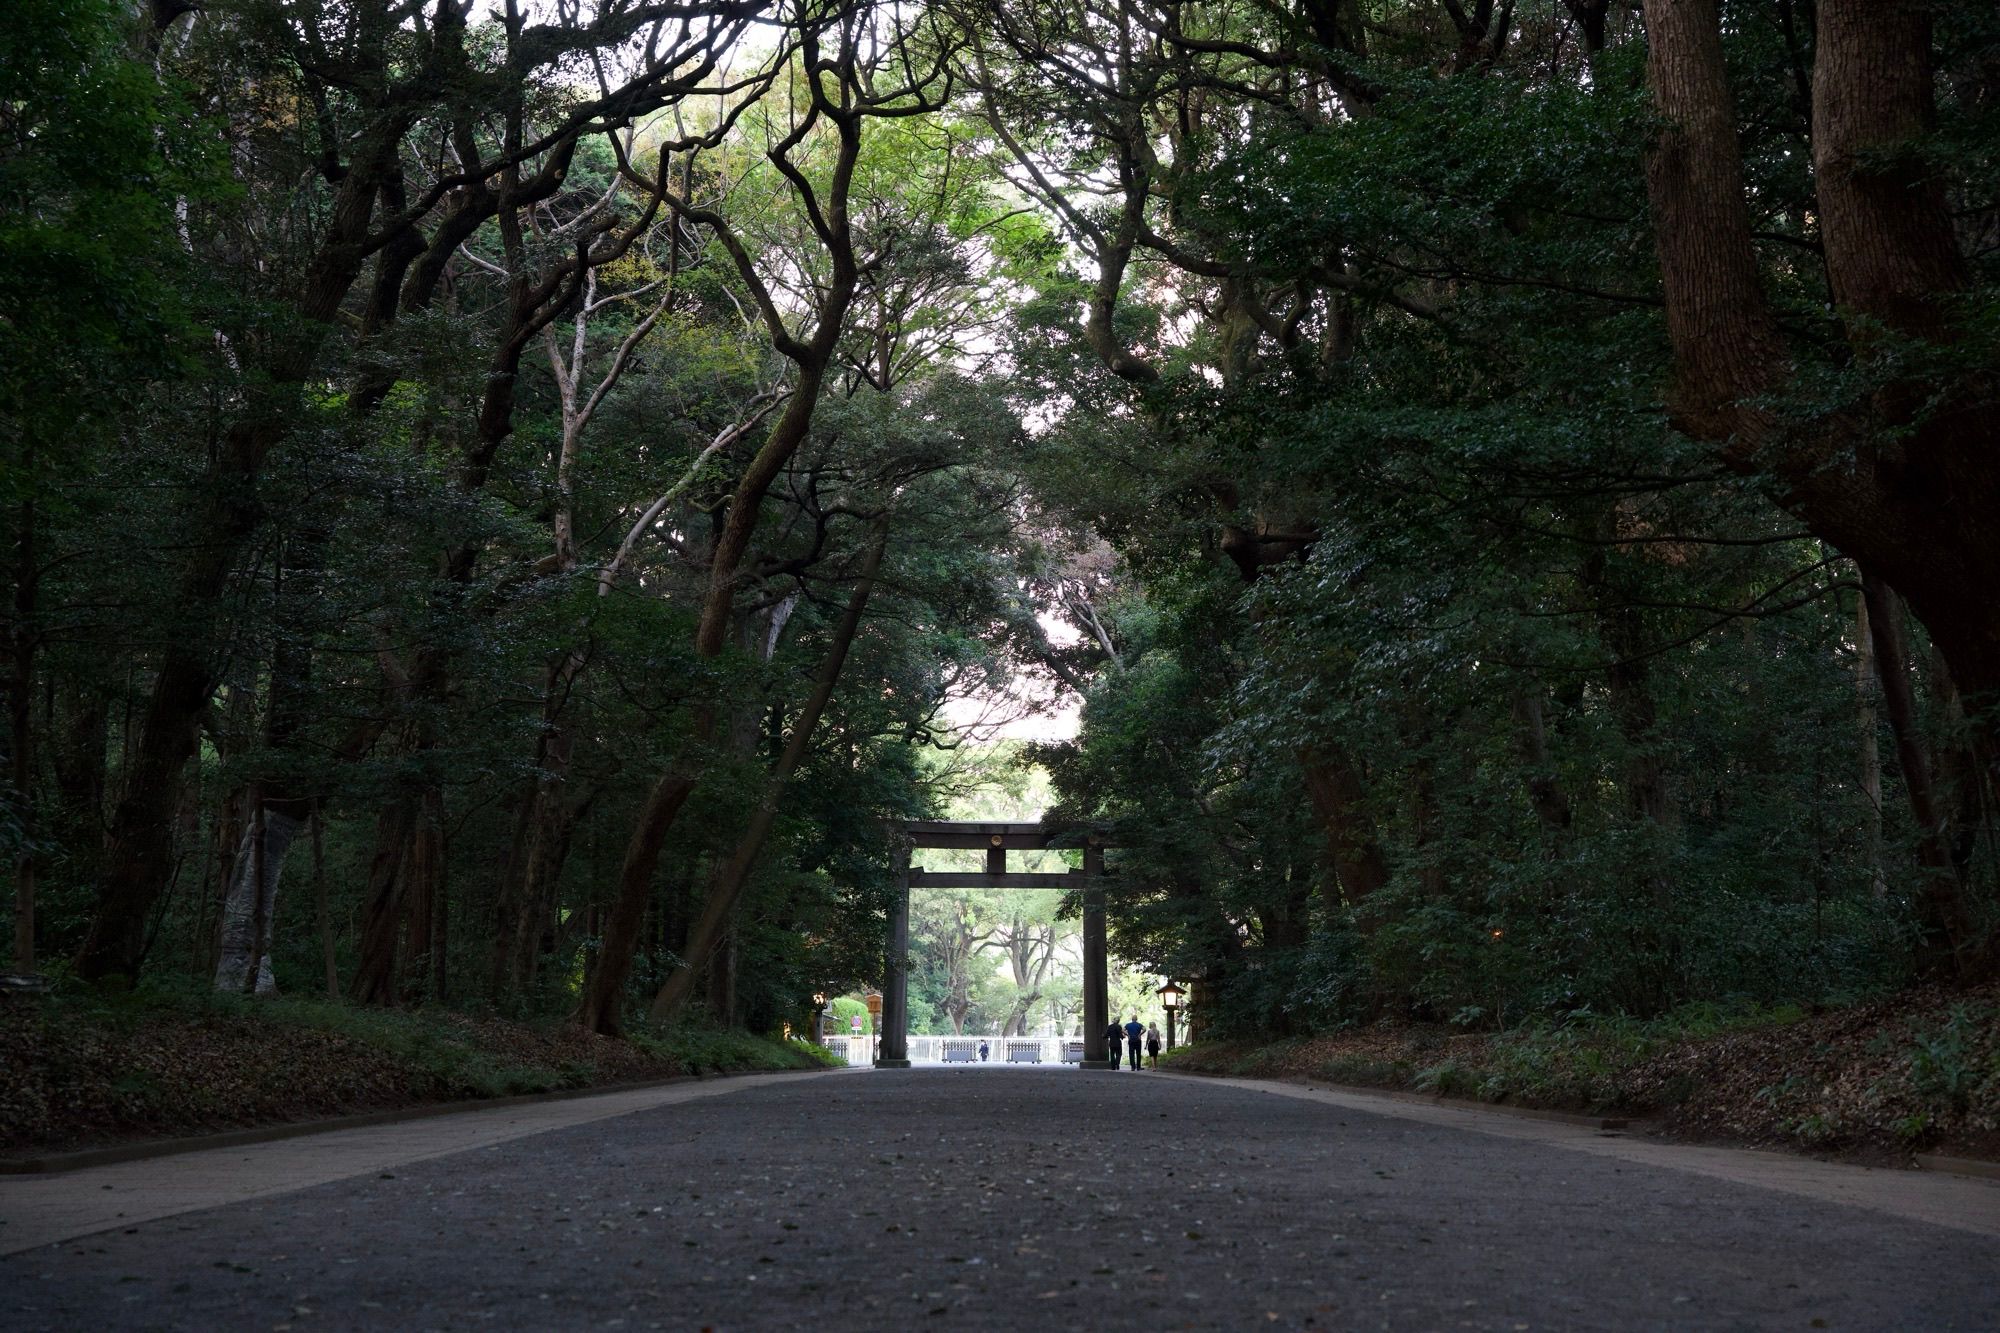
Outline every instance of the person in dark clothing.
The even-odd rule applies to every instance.
[[[981,1040],[978,1051],[981,1062],[987,1062],[989,1058],[990,1048],[988,1043],[985,1040]]]
[[[1162,1046],[1162,1039],[1157,1025],[1149,1024],[1146,1031],[1146,1047],[1150,1067],[1156,1069],[1159,1056]]]
[[[1135,1071],[1141,1069],[1142,1046],[1145,1029],[1135,1015],[1124,1027],[1124,1033],[1129,1054],[1129,1067]]]
[[[1114,1020],[1108,1027],[1105,1034],[1109,1067],[1114,1070],[1120,1068],[1120,1047],[1124,1032]]]

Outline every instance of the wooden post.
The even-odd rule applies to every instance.
[[[1101,880],[1104,873],[1103,847],[1094,835],[1084,847],[1084,873],[1087,878],[1083,893],[1082,947],[1084,976],[1083,983],[1084,1069],[1111,1069],[1105,1034],[1108,1023],[1108,952],[1105,893]]]
[[[907,995],[910,874],[908,844],[902,850],[903,863],[890,912],[878,1056],[874,1063],[877,1068],[908,1068],[907,1039],[908,1030]]]

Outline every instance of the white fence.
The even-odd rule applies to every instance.
[[[908,1038],[910,1060],[914,1063],[957,1063],[967,1059],[961,1052],[971,1050],[975,1061],[978,1046],[983,1042],[988,1046],[987,1064],[1052,1063],[1059,1059],[1060,1039],[1050,1038],[923,1036],[912,1036]]]
[[[1083,1042],[1080,1038],[1041,1037],[1037,1038],[998,1037],[912,1036],[908,1038],[908,1056],[914,1064],[979,1063],[978,1047],[983,1041],[988,1047],[987,1064],[1076,1064],[1083,1060]],[[851,1065],[871,1065],[878,1051],[874,1036],[831,1036],[823,1044]]]
[[[850,1066],[871,1066],[876,1055],[876,1039],[872,1036],[831,1036],[823,1039],[823,1044],[828,1050],[841,1057]]]

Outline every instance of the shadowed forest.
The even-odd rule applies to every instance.
[[[1011,763],[1047,776],[1051,820],[1112,833],[1111,951],[1135,970],[1184,982],[1199,1040],[1301,1038],[1389,1020],[1473,1032],[1861,1003],[1924,987],[1967,996],[1954,1105],[2000,1094],[1994,1027],[2000,695],[2000,12],[1974,0],[960,0],[892,5],[863,0],[12,0],[0,8],[0,516],[5,532],[5,806],[14,970],[69,988],[317,997],[360,1008],[450,1007],[619,1035],[687,1022],[805,1031],[819,994],[880,984],[896,819],[939,818]],[[999,722],[1081,698],[1077,737],[995,748]],[[1030,968],[1075,905],[1047,901],[1010,920]],[[971,990],[921,971],[912,982],[940,1031]],[[995,1030],[1025,1021],[998,992],[978,1011]]]

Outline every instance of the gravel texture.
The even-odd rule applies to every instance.
[[[990,1067],[844,1075],[773,1085],[610,1119],[0,1259],[0,1327],[24,1329],[903,1329],[2000,1329],[2000,1250],[1991,1237],[1628,1162],[1203,1082],[1137,1074]]]

